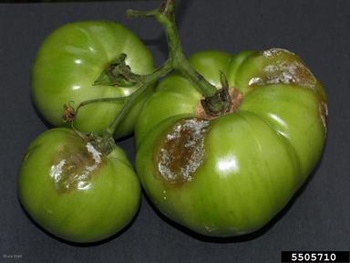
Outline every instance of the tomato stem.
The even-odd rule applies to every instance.
[[[163,27],[165,31],[167,39],[169,52],[169,57],[164,64],[157,68],[153,73],[144,75],[139,75],[132,72],[129,66],[125,64],[126,55],[122,54],[103,72],[94,84],[120,85],[123,86],[129,84],[139,86],[130,96],[119,98],[104,98],[85,101],[80,104],[75,112],[75,116],[80,108],[92,103],[103,102],[125,101],[125,103],[120,111],[113,121],[103,133],[104,141],[108,141],[112,138],[114,133],[126,115],[137,100],[151,86],[160,78],[165,76],[173,70],[177,71],[194,85],[204,98],[201,102],[205,111],[208,116],[216,116],[225,113],[230,104],[230,96],[228,92],[228,87],[223,86],[221,90],[212,85],[199,73],[193,68],[183,53],[175,20],[175,0],[164,0],[158,9],[148,11],[128,10],[126,14],[130,17],[154,17]],[[67,112],[69,118],[71,112]]]
[[[123,102],[128,98],[126,97],[118,97],[114,98],[114,97],[112,98],[102,98],[89,100],[81,102],[78,106],[75,111],[76,116],[77,115],[80,108],[81,109],[83,107],[88,105],[91,104],[102,102]]]
[[[96,103],[107,102],[124,102],[126,101],[128,97],[112,97],[110,98],[102,98],[87,100],[80,103],[76,109],[71,105],[75,101],[70,101],[70,102],[64,105],[64,111],[62,117],[63,121],[66,122],[74,122],[79,111],[82,107],[92,104]]]
[[[183,53],[181,44],[179,38],[179,36],[175,21],[175,0],[164,0],[158,9],[148,11],[128,10],[126,14],[130,17],[154,17],[163,27],[165,31],[167,39],[169,52],[169,59],[172,65],[172,68],[179,72],[183,76],[190,81],[203,96],[205,98],[202,102],[203,107],[208,115],[215,116],[222,114],[227,110],[228,104],[230,104],[230,98],[222,94],[228,94],[225,90],[221,90],[212,85],[199,73],[193,68]]]
[[[96,103],[107,102],[125,102],[125,103],[120,111],[113,121],[103,133],[100,141],[95,139],[99,136],[93,135],[95,141],[99,141],[100,146],[105,154],[109,153],[111,148],[110,143],[110,138],[113,138],[113,134],[120,124],[121,122],[134,104],[142,94],[156,82],[160,78],[166,75],[173,69],[171,61],[168,59],[164,64],[156,69],[153,73],[144,75],[139,75],[132,73],[130,69],[126,69],[123,74],[137,85],[140,86],[132,94],[126,97],[112,98],[102,98],[89,100],[81,102],[75,110],[69,103],[64,105],[64,109],[63,120],[68,121],[73,123],[78,113],[79,109],[90,104]]]
[[[137,100],[139,96],[140,96],[152,85],[160,78],[164,76],[169,73],[172,69],[172,64],[170,60],[168,59],[163,65],[156,69],[153,73],[145,75],[143,75],[140,79],[139,88],[137,88],[135,92],[133,92],[130,96],[126,97],[127,99],[126,103],[124,105],[109,127],[107,128],[106,133],[112,136],[118,127],[122,120],[126,115]]]

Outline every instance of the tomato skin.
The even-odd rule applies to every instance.
[[[31,92],[34,103],[42,115],[54,126],[63,126],[67,125],[62,121],[63,105],[73,100],[75,108],[83,101],[101,98],[128,96],[135,91],[136,87],[118,87],[94,84],[102,72],[111,62],[119,57],[121,53],[127,54],[126,62],[131,68],[134,73],[147,74],[153,72],[153,60],[150,53],[134,33],[117,23],[105,21],[84,21],[63,25],[48,36],[40,48],[35,59],[32,70],[32,87]],[[101,102],[86,106],[81,109],[75,123],[76,127],[83,132],[101,132],[110,124],[122,107],[122,102]],[[133,130],[136,118],[145,100],[150,94],[151,90],[139,100],[125,118],[115,133],[116,137],[122,137],[130,134]]]
[[[263,52],[246,51],[233,56],[227,53],[215,51],[201,52],[193,55],[190,60],[195,69],[214,85],[220,87],[220,71],[224,72],[231,87],[237,88],[243,95],[243,100],[237,111],[208,121],[208,126],[203,134],[203,148],[196,146],[204,155],[194,160],[198,162],[198,167],[189,167],[195,163],[191,158],[187,166],[177,167],[195,155],[188,154],[189,150],[182,150],[192,143],[185,135],[191,134],[188,130],[181,135],[174,136],[174,132],[185,125],[183,120],[198,121],[196,112],[201,96],[191,84],[180,76],[175,74],[163,80],[146,103],[138,119],[135,132],[137,145],[136,168],[143,186],[152,201],[161,212],[174,221],[204,235],[223,237],[240,235],[250,233],[266,225],[288,202],[305,181],[319,159],[322,151],[326,134],[326,96],[320,84],[297,56],[288,51],[276,49]],[[191,171],[191,178],[187,181],[175,181],[174,170]],[[161,155],[167,151],[165,142],[169,143],[174,137],[179,139],[167,149],[175,154]],[[164,168],[162,161],[170,164]],[[192,131],[192,137],[196,135],[198,131]]]
[[[72,130],[64,128],[56,128],[44,132],[33,141],[28,148],[20,169],[18,180],[18,193],[21,202],[31,217],[40,225],[49,232],[68,241],[79,242],[93,242],[102,240],[117,233],[130,222],[137,212],[140,201],[140,185],[131,165],[123,151],[118,146],[107,156],[99,154],[93,157],[98,152],[94,147],[87,151],[88,144],[75,134]]]

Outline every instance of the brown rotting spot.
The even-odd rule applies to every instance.
[[[184,119],[177,122],[165,135],[155,155],[157,167],[158,177],[167,182],[173,184],[179,184],[190,181],[194,179],[193,175],[203,162],[204,154],[204,137],[208,129],[209,121],[207,120],[195,118]]]
[[[54,182],[55,188],[58,193],[68,193],[74,190],[85,190],[89,189],[91,179],[103,162],[103,155],[98,151],[89,143],[80,146],[67,144],[59,148],[53,160],[50,172],[50,175]]]
[[[300,59],[300,58],[293,53],[289,51],[281,49],[270,49],[261,53],[267,59],[268,63],[263,67],[261,72],[255,76],[251,78],[248,84],[250,87],[281,83],[286,84],[296,84],[305,87],[309,88],[314,89],[318,83],[316,79],[309,69],[308,69]]]

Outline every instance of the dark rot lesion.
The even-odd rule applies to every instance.
[[[194,180],[194,174],[203,162],[205,153],[204,140],[205,142],[205,136],[209,128],[209,121],[204,119],[194,118],[182,119],[170,128],[164,136],[159,147],[155,152],[157,175],[158,178],[170,184],[180,184]]]
[[[56,191],[61,194],[64,193],[68,193],[75,190],[88,190],[91,186],[91,180],[103,163],[104,159],[102,153],[95,149],[95,147],[90,143],[85,143],[80,146],[67,144],[60,147],[53,159],[50,171],[50,176],[53,180]]]
[[[276,48],[268,50],[262,52],[261,56],[265,58],[264,65],[259,73],[255,76],[250,79],[248,84],[250,87],[267,85],[272,84],[294,84],[302,86],[307,88],[316,89],[318,82],[314,75],[312,73],[305,65],[298,56],[291,52],[287,50]]]

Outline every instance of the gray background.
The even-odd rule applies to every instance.
[[[350,61],[349,13],[350,1],[320,1],[286,0],[264,1],[222,0],[213,1],[179,1],[178,12],[179,29],[186,56],[203,49],[217,49],[235,53],[244,49],[264,49],[272,47],[282,47],[293,51],[301,56],[323,84],[329,99],[329,130],[326,147],[321,161],[307,185],[277,218],[262,230],[248,236],[224,240],[219,240],[200,237],[164,220],[150,205],[144,197],[139,214],[130,227],[113,239],[93,245],[76,245],[59,240],[51,236],[32,223],[22,209],[17,199],[16,182],[18,167],[25,149],[32,140],[47,128],[32,106],[29,93],[31,64],[38,48],[47,34],[62,24],[78,20],[101,19],[119,21],[137,33],[151,49],[158,66],[166,57],[166,45],[160,26],[151,19],[127,20],[124,13],[127,8],[152,8],[158,6],[158,2],[125,2],[30,4],[0,4],[0,204],[0,261],[12,262],[16,259],[4,259],[3,255],[23,255],[16,261],[29,262],[245,262],[280,262],[280,250],[350,250],[350,177],[348,173],[350,153],[349,135],[350,119],[350,87],[349,83]],[[133,137],[119,143],[127,152],[133,162],[134,150]]]

